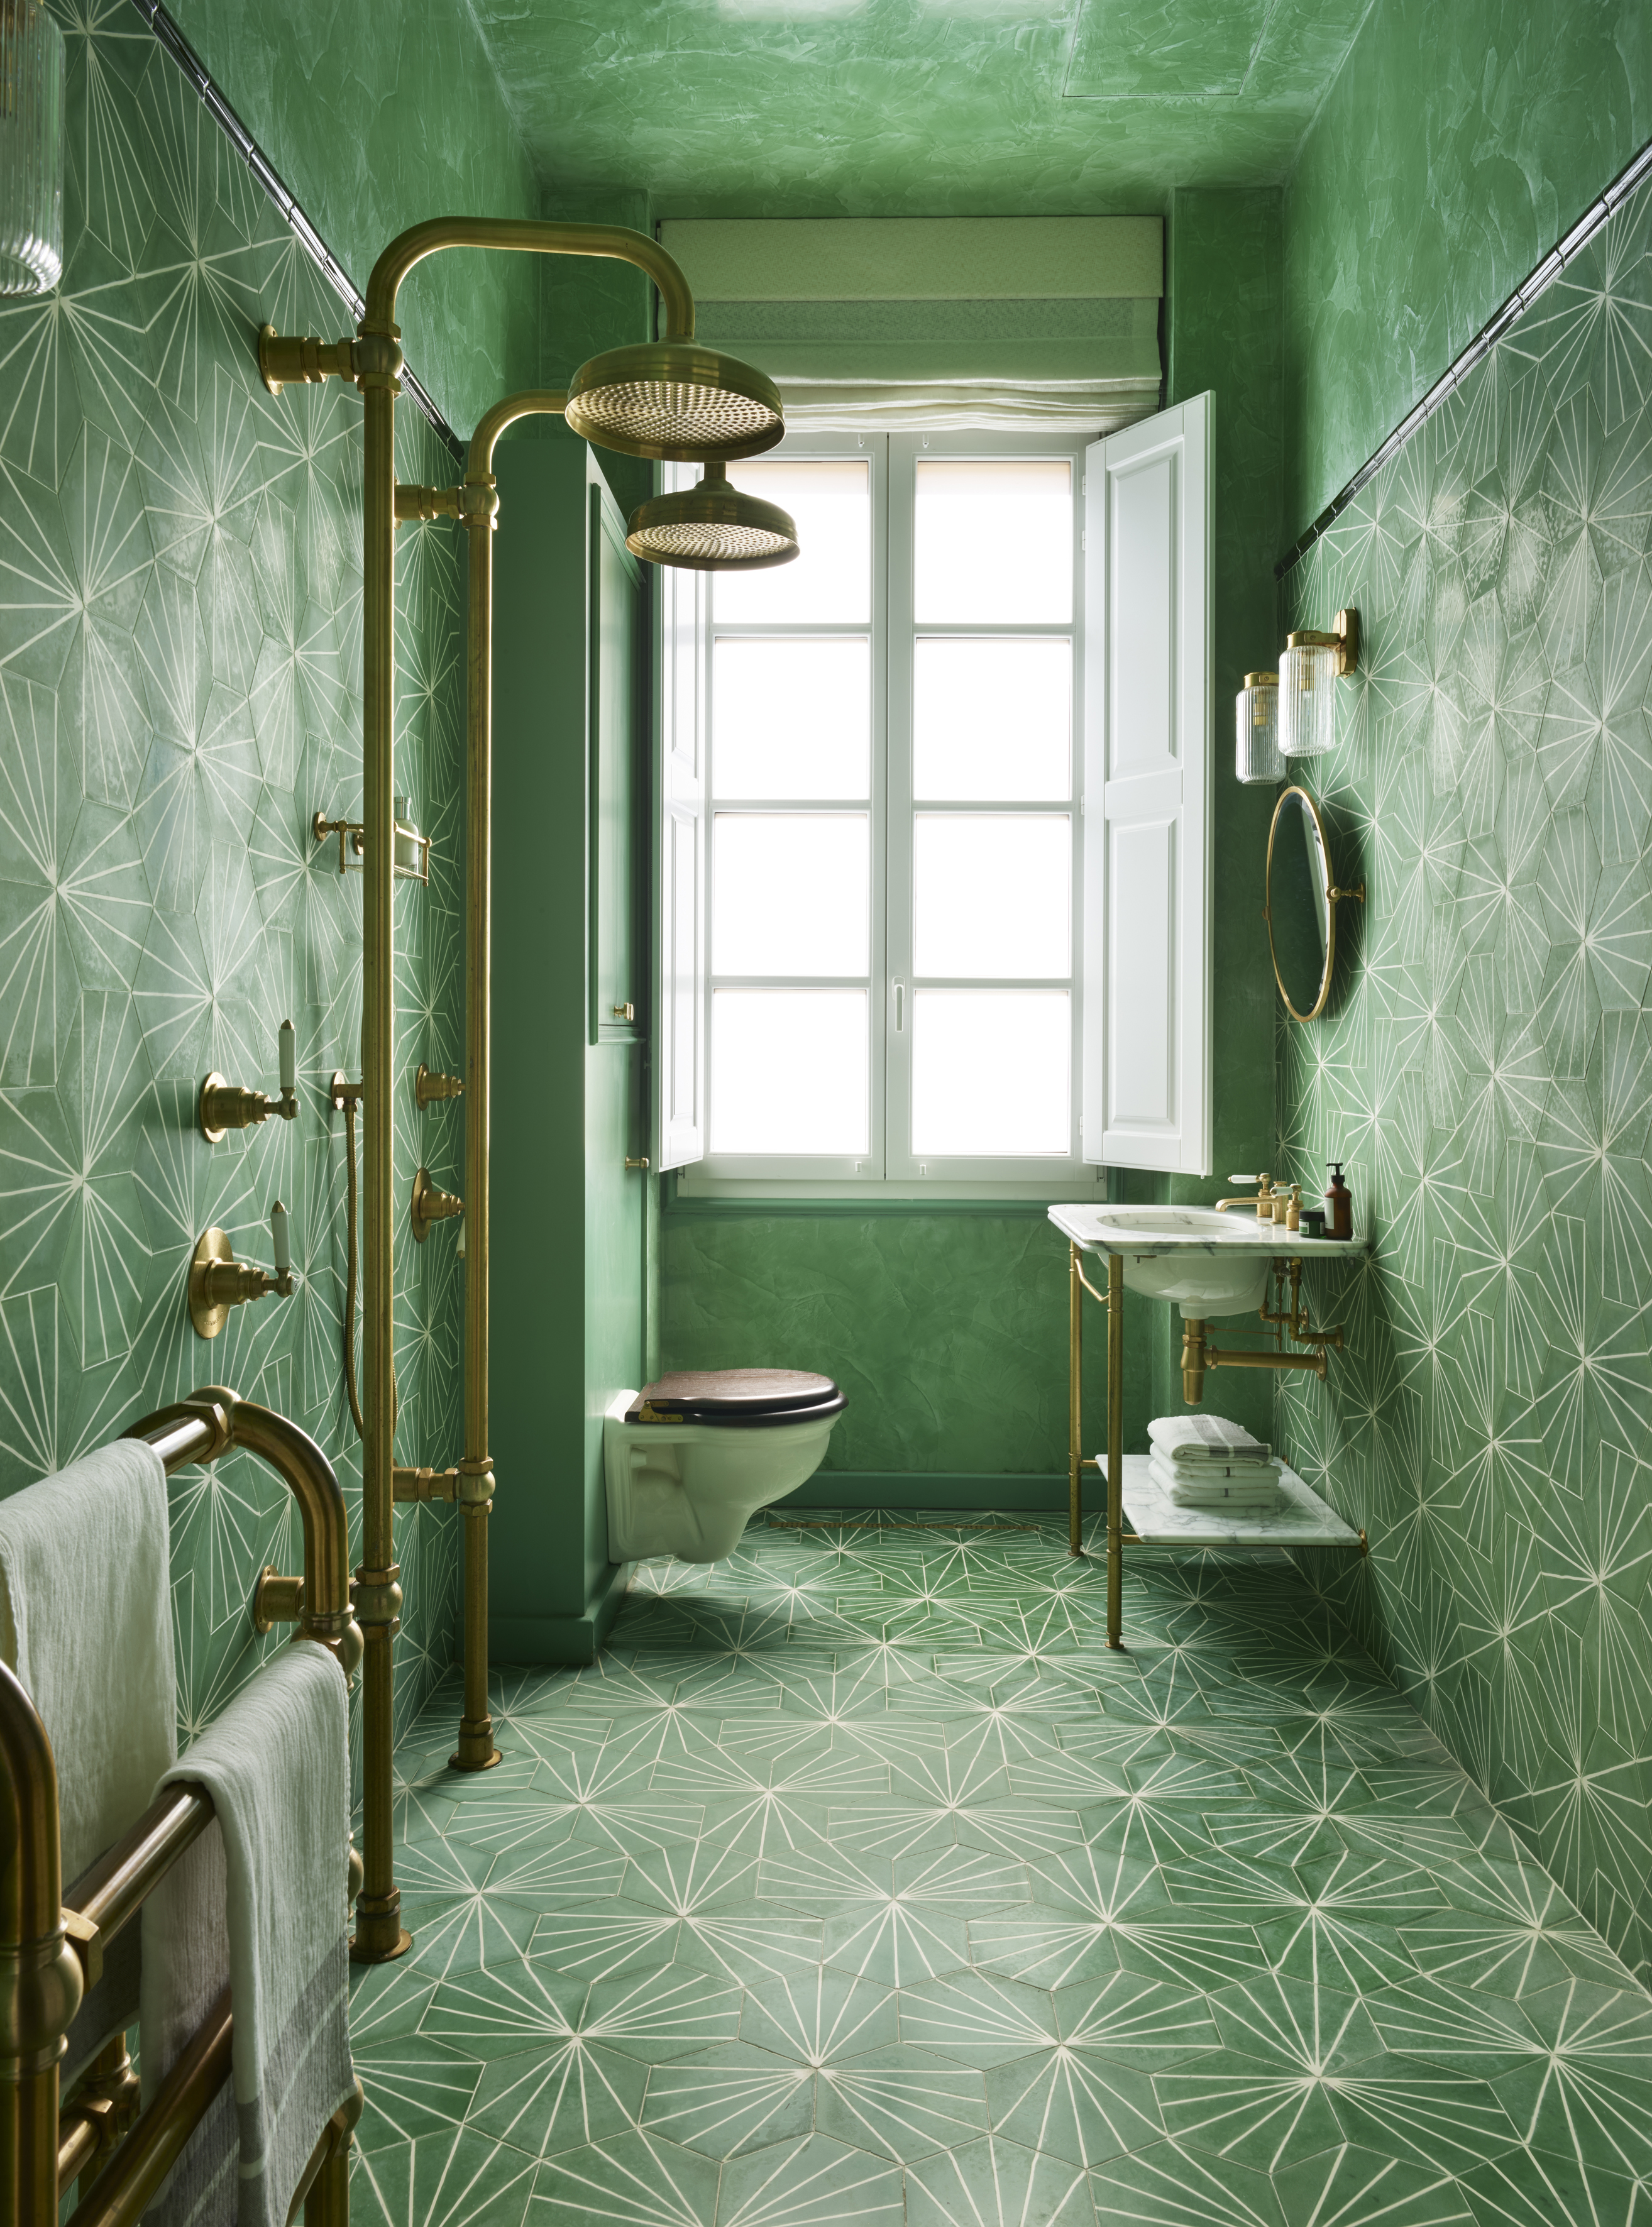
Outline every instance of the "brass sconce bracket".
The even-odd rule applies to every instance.
[[[285,1209],[276,1206],[284,1233],[277,1240],[277,1267],[272,1272],[235,1260],[227,1233],[214,1226],[202,1234],[192,1254],[188,1278],[188,1305],[195,1333],[207,1341],[220,1335],[232,1307],[273,1296],[286,1299],[297,1289],[297,1279],[281,1257],[285,1248]]]
[[[415,1080],[416,1105],[422,1109],[431,1104],[453,1100],[462,1094],[464,1087],[462,1077],[431,1069],[422,1062],[417,1070]]]
[[[1337,612],[1330,630],[1303,629],[1288,634],[1286,648],[1315,648],[1336,650],[1336,675],[1343,678],[1357,671],[1361,641],[1360,621],[1358,609],[1351,608]]]
[[[456,1195],[441,1190],[433,1184],[425,1169],[421,1165],[414,1179],[410,1209],[412,1233],[415,1241],[423,1244],[431,1226],[437,1222],[462,1216],[464,1210],[462,1200]]]

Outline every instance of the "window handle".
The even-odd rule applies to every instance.
[[[904,983],[897,980],[894,984],[895,1017],[895,1027],[897,1033],[903,1032],[905,988]]]

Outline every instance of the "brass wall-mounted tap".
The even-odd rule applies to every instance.
[[[296,1037],[290,1020],[283,1020],[277,1033],[279,1088],[277,1095],[230,1083],[215,1070],[204,1079],[198,1096],[197,1114],[199,1126],[208,1143],[220,1142],[231,1128],[240,1129],[260,1124],[273,1114],[290,1121],[298,1112],[296,1085]]]
[[[235,1260],[227,1234],[219,1228],[209,1228],[199,1240],[191,1260],[188,1280],[188,1301],[192,1324],[198,1337],[210,1340],[220,1334],[232,1307],[270,1297],[290,1298],[298,1286],[291,1269],[287,1210],[278,1199],[272,1206],[271,1215],[273,1266],[271,1271]]]

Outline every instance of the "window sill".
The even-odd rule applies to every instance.
[[[741,1209],[788,1215],[888,1213],[908,1216],[938,1214],[1042,1216],[1049,1203],[1080,1201],[1105,1203],[1107,1195],[1105,1171],[1097,1169],[1087,1177],[1073,1174],[1018,1184],[989,1181],[905,1184],[890,1180],[796,1180],[695,1177],[691,1171],[673,1172],[667,1184],[663,1210],[678,1215],[716,1214]]]

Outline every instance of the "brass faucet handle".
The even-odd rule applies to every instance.
[[[463,1094],[464,1084],[461,1076],[431,1069],[422,1062],[418,1068],[415,1081],[416,1103],[421,1109],[430,1104],[455,1099]]]
[[[462,1199],[436,1186],[422,1165],[414,1178],[410,1210],[414,1241],[423,1244],[433,1222],[462,1216],[464,1209]]]

